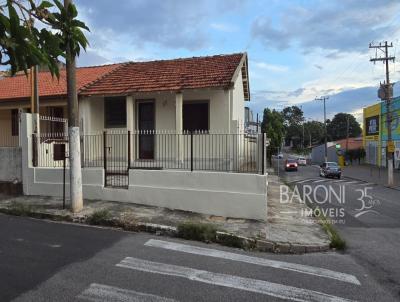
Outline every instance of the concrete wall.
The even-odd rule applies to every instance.
[[[84,168],[83,173],[83,193],[85,199],[117,201],[156,206],[221,216],[262,220],[266,220],[267,209],[266,188],[266,175],[207,172],[194,172],[166,170],[162,171],[130,170],[129,177],[129,189],[104,188],[104,170],[99,168]],[[24,188],[24,194],[33,195],[62,196],[62,169],[56,168],[29,168],[27,172],[32,176],[29,182]],[[66,188],[69,193],[69,170],[66,170],[67,182]]]
[[[17,147],[0,147],[0,181],[9,182],[15,182],[13,181],[22,182],[22,153],[21,148]]]

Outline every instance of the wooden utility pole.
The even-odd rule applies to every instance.
[[[326,100],[330,98],[327,96],[322,96],[324,97],[316,98],[314,99],[318,101],[323,101],[324,119],[324,149],[325,163],[328,159],[327,150],[327,133],[326,116]]]
[[[391,147],[393,143],[392,140],[392,122],[391,105],[393,90],[393,84],[390,83],[389,72],[389,61],[394,62],[395,58],[394,56],[389,56],[388,49],[389,48],[394,46],[391,42],[390,46],[386,40],[384,44],[380,43],[377,45],[372,45],[370,42],[369,48],[375,49],[377,51],[382,51],[384,55],[383,57],[378,57],[376,52],[375,58],[371,58],[370,61],[375,63],[381,61],[385,64],[386,74],[386,81],[382,84],[380,84],[379,97],[385,102],[386,106],[386,114],[387,136],[387,145],[386,143],[388,174],[388,186],[393,186],[393,151]]]
[[[79,118],[78,107],[78,100],[76,86],[76,66],[75,55],[70,46],[68,36],[66,43],[66,65],[67,87],[68,109],[68,124],[69,150],[70,172],[70,195],[72,212],[78,212],[82,210],[83,206],[82,179],[81,167],[80,144]],[[72,2],[72,0],[64,0],[64,6],[68,14],[68,7]]]

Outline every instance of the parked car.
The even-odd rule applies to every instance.
[[[282,159],[283,158],[283,154],[281,153],[280,152],[277,156],[278,159]]]
[[[341,169],[339,165],[335,162],[324,162],[320,167],[320,176],[325,177],[337,177],[339,180],[341,177]]]
[[[306,166],[307,164],[306,158],[302,157],[298,157],[297,159],[297,163],[300,167],[300,165],[302,166]]]
[[[296,159],[287,159],[285,162],[285,171],[296,171],[298,170],[298,166],[297,161]]]

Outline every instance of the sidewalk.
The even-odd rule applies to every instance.
[[[0,212],[19,215],[82,223],[90,223],[90,219],[97,215],[104,220],[102,224],[116,226],[132,231],[144,231],[175,236],[178,236],[178,228],[182,223],[201,224],[207,224],[212,225],[221,232],[217,234],[221,237],[230,237],[236,240],[241,240],[246,244],[242,245],[264,251],[280,253],[299,253],[325,251],[329,248],[329,238],[318,223],[309,224],[300,215],[300,209],[305,206],[297,203],[289,205],[280,203],[279,179],[273,175],[269,175],[268,198],[268,216],[267,223],[260,221],[222,217],[141,205],[129,203],[94,201],[85,200],[83,212],[74,215],[68,210],[62,210],[62,199],[58,198],[38,196],[19,196],[0,199]]]
[[[387,175],[388,173],[386,167],[379,167],[371,165],[357,164],[346,166],[343,169],[343,176],[354,179],[372,183],[387,186]],[[392,188],[400,190],[400,171],[395,169],[394,172],[394,185]]]

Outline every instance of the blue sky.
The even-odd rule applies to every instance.
[[[376,54],[368,49],[369,43],[387,40],[393,42],[392,53],[400,56],[400,0],[372,0],[291,0],[287,1],[269,0],[134,0],[113,1],[109,0],[75,0],[81,17],[90,27],[90,48],[77,60],[80,66],[94,65],[126,61],[161,59],[231,53],[247,51],[249,58],[251,100],[248,105],[256,112],[261,112],[266,107],[279,109],[292,104],[302,105],[307,118],[321,119],[322,104],[312,100],[317,96],[330,95],[327,103],[328,117],[338,112],[350,112],[360,118],[361,108],[377,101],[376,90],[380,80],[384,79],[384,64],[373,65],[368,59]],[[400,66],[391,63],[391,81],[398,81],[400,77]],[[397,86],[394,93],[399,96],[400,90]]]

